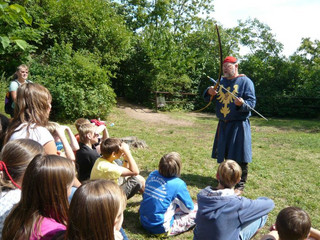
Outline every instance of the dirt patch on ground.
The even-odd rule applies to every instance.
[[[163,124],[167,124],[181,126],[191,126],[195,123],[191,120],[189,121],[187,120],[181,120],[175,119],[167,115],[160,112],[155,112],[155,110],[150,109],[137,105],[132,104],[127,102],[123,99],[118,99],[117,106],[119,109],[123,111],[130,117],[150,123]],[[200,113],[188,113],[192,116],[203,117],[214,117],[214,116],[210,114]]]

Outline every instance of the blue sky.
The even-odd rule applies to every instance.
[[[286,57],[292,54],[300,45],[302,37],[309,37],[314,41],[315,39],[320,40],[320,30],[319,26],[320,22],[320,0],[268,0],[264,1],[254,0],[215,0],[213,2],[215,9],[213,16],[223,27],[235,27],[237,24],[237,20],[243,20],[256,18],[261,22],[268,25],[272,30],[271,32],[275,35],[276,39],[284,45],[283,53]]]

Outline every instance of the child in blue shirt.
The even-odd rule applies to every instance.
[[[186,231],[193,227],[197,208],[194,204],[189,193],[185,182],[179,178],[181,169],[181,161],[180,156],[177,152],[172,152],[165,155],[161,158],[159,165],[159,169],[152,172],[147,179],[146,184],[145,191],[143,195],[143,199],[140,206],[140,220],[143,227],[153,234],[157,234],[163,236],[176,235]]]

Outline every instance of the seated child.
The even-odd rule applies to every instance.
[[[86,124],[90,124],[90,123],[97,126],[97,133],[101,133],[102,131],[102,138],[100,138],[100,134],[98,138],[98,143],[96,143],[93,145],[92,146],[93,149],[96,149],[99,154],[101,153],[100,149],[100,145],[101,141],[105,140],[105,139],[109,138],[109,134],[105,124],[103,122],[97,121],[91,122],[87,119],[83,118],[80,118],[75,121],[75,126],[78,132],[79,133],[75,135],[75,137],[79,143],[80,140],[79,129],[81,125]]]
[[[91,175],[90,179],[103,179],[112,180],[118,183],[125,193],[128,199],[134,196],[138,191],[143,192],[145,185],[145,179],[139,175],[139,169],[132,155],[128,145],[124,143],[119,139],[113,138],[108,138],[101,143],[101,151],[102,157],[97,160],[92,168]],[[124,162],[124,166],[120,166],[114,161],[121,158],[123,155]]]
[[[198,210],[196,218],[196,226],[194,232],[194,240],[204,240],[208,239],[213,240],[232,240],[239,239],[246,240],[251,239],[260,228],[263,227],[267,219],[267,214],[275,207],[273,202],[270,198],[260,197],[255,200],[248,199],[244,197],[236,196],[234,190],[235,185],[240,181],[242,173],[241,167],[234,160],[226,160],[219,165],[216,176],[219,184],[217,188],[213,188],[209,186],[202,190],[198,195]]]
[[[82,182],[89,179],[92,168],[97,159],[101,156],[100,155],[95,148],[91,147],[95,144],[98,143],[98,138],[99,134],[96,132],[97,128],[96,126],[90,123],[85,123],[87,124],[82,124],[79,128],[79,134],[80,138],[79,142],[80,148],[76,153],[76,160],[78,171],[78,177],[81,182]]]
[[[71,187],[75,177],[75,171],[74,164],[71,160],[55,155],[36,155],[29,164],[23,178],[21,193],[21,199],[5,220],[2,235],[2,240],[25,239],[34,240],[43,239],[51,239],[58,231],[65,230],[67,222],[69,205],[68,200],[68,196],[71,192]]]
[[[68,126],[62,126],[59,124],[55,122],[51,122],[49,121],[46,127],[52,135],[54,139],[57,148],[58,154],[59,155],[63,157],[65,157],[72,160],[75,160],[75,157],[74,152],[75,152],[79,149],[79,145],[74,135],[71,130]],[[70,139],[70,143],[69,143],[65,134],[65,131]]]
[[[281,210],[278,215],[276,220],[276,224],[271,227],[271,232],[263,236],[260,240],[305,240],[307,239],[320,240],[320,231],[317,230],[311,227],[311,221],[308,214],[303,210],[297,207],[288,207]]]
[[[75,126],[78,132],[79,133],[75,134],[75,137],[79,143],[80,140],[79,131],[80,126],[83,124],[90,124],[90,121],[88,119],[82,118],[80,118],[75,121]]]
[[[112,181],[101,179],[99,180],[88,181],[79,187],[79,188],[75,193],[70,205],[68,223],[66,232],[61,232],[51,239],[63,240],[86,239],[95,240],[101,239],[129,240],[121,227],[123,220],[123,212],[126,206],[126,197],[124,193],[117,184]]]
[[[36,155],[40,154],[44,154],[44,150],[42,145],[35,141],[30,139],[19,139],[8,142],[3,148],[0,157],[1,161],[0,162],[0,237],[2,232],[3,226],[5,219],[9,214],[12,209],[19,201],[21,197],[21,187],[25,171],[27,167],[31,161]]]
[[[179,153],[171,152],[162,157],[159,163],[159,169],[152,172],[147,179],[146,183],[146,187],[140,207],[140,220],[143,227],[150,232],[162,236],[176,235],[186,231],[193,227],[195,224],[195,219],[197,207],[194,204],[189,193],[185,182],[179,178],[182,164]]]

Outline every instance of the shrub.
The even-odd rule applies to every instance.
[[[115,102],[115,94],[110,85],[110,72],[106,71],[101,65],[102,57],[97,53],[91,53],[85,50],[72,51],[72,45],[64,43],[60,45],[56,44],[51,48],[43,53],[35,59],[31,66],[31,70],[33,74],[33,81],[44,84],[50,90],[53,99],[52,104],[52,118],[59,120],[72,120],[82,117],[92,118],[105,117],[108,113]]]

